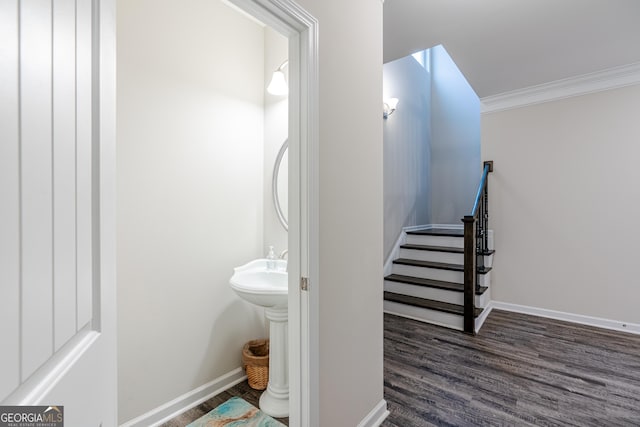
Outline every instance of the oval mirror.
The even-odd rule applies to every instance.
[[[285,140],[280,149],[277,155],[273,172],[272,185],[273,201],[278,218],[284,229],[288,231],[288,140]]]

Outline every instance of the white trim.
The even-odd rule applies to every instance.
[[[631,323],[620,321],[589,316],[558,311],[535,307],[520,305],[497,301],[490,302],[492,309],[497,309],[559,320],[612,330],[631,333],[640,335],[640,324]]]
[[[490,300],[488,304],[483,308],[483,312],[476,318],[475,323],[475,332],[478,333],[489,315],[493,309],[494,307],[494,301]]]
[[[34,405],[43,400],[76,364],[92,347],[101,335],[98,332],[89,330],[86,326],[74,336],[46,362],[41,366],[22,384],[13,392],[1,402],[4,405]]]
[[[247,378],[241,367],[236,369],[176,398],[146,413],[124,423],[119,427],[155,427],[200,404],[220,393],[243,381]]]
[[[411,226],[403,227],[403,231],[407,232],[411,231],[426,230],[436,229],[459,230],[463,230],[463,223],[460,224],[428,224]]]
[[[406,232],[422,230],[427,230],[432,228],[432,226],[427,224],[428,225],[419,225],[403,227],[402,230],[402,231]]]
[[[481,113],[483,114],[527,106],[581,95],[633,85],[640,84],[640,62],[601,71],[563,79],[481,98]]]
[[[319,421],[319,306],[319,185],[318,148],[319,133],[318,58],[318,20],[292,0],[229,0],[234,4],[283,34],[289,41],[289,199],[289,324],[289,420],[292,425],[318,425]],[[299,282],[301,277],[309,277],[309,292],[300,291]]]
[[[435,229],[454,230],[463,230],[465,226],[461,223],[459,224],[430,224],[428,228],[426,229]]]
[[[360,422],[356,427],[376,427],[381,425],[384,420],[388,417],[389,413],[387,409],[387,403],[383,398]]]

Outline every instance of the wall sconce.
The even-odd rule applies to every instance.
[[[383,101],[383,118],[386,119],[396,110],[397,105],[399,101],[397,98],[391,98]]]
[[[288,65],[288,60],[285,60],[273,73],[272,78],[267,88],[267,92],[271,94],[276,95],[282,96],[288,94],[288,86],[283,69],[284,67]]]

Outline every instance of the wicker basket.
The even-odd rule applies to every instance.
[[[248,382],[250,387],[257,390],[263,390],[267,388],[269,373],[269,340],[263,339],[248,341],[243,347],[242,356],[243,367],[246,371]]]

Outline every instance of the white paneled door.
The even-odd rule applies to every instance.
[[[115,247],[115,41],[114,0],[0,0],[0,343],[0,405],[64,405],[65,426],[116,426]]]

